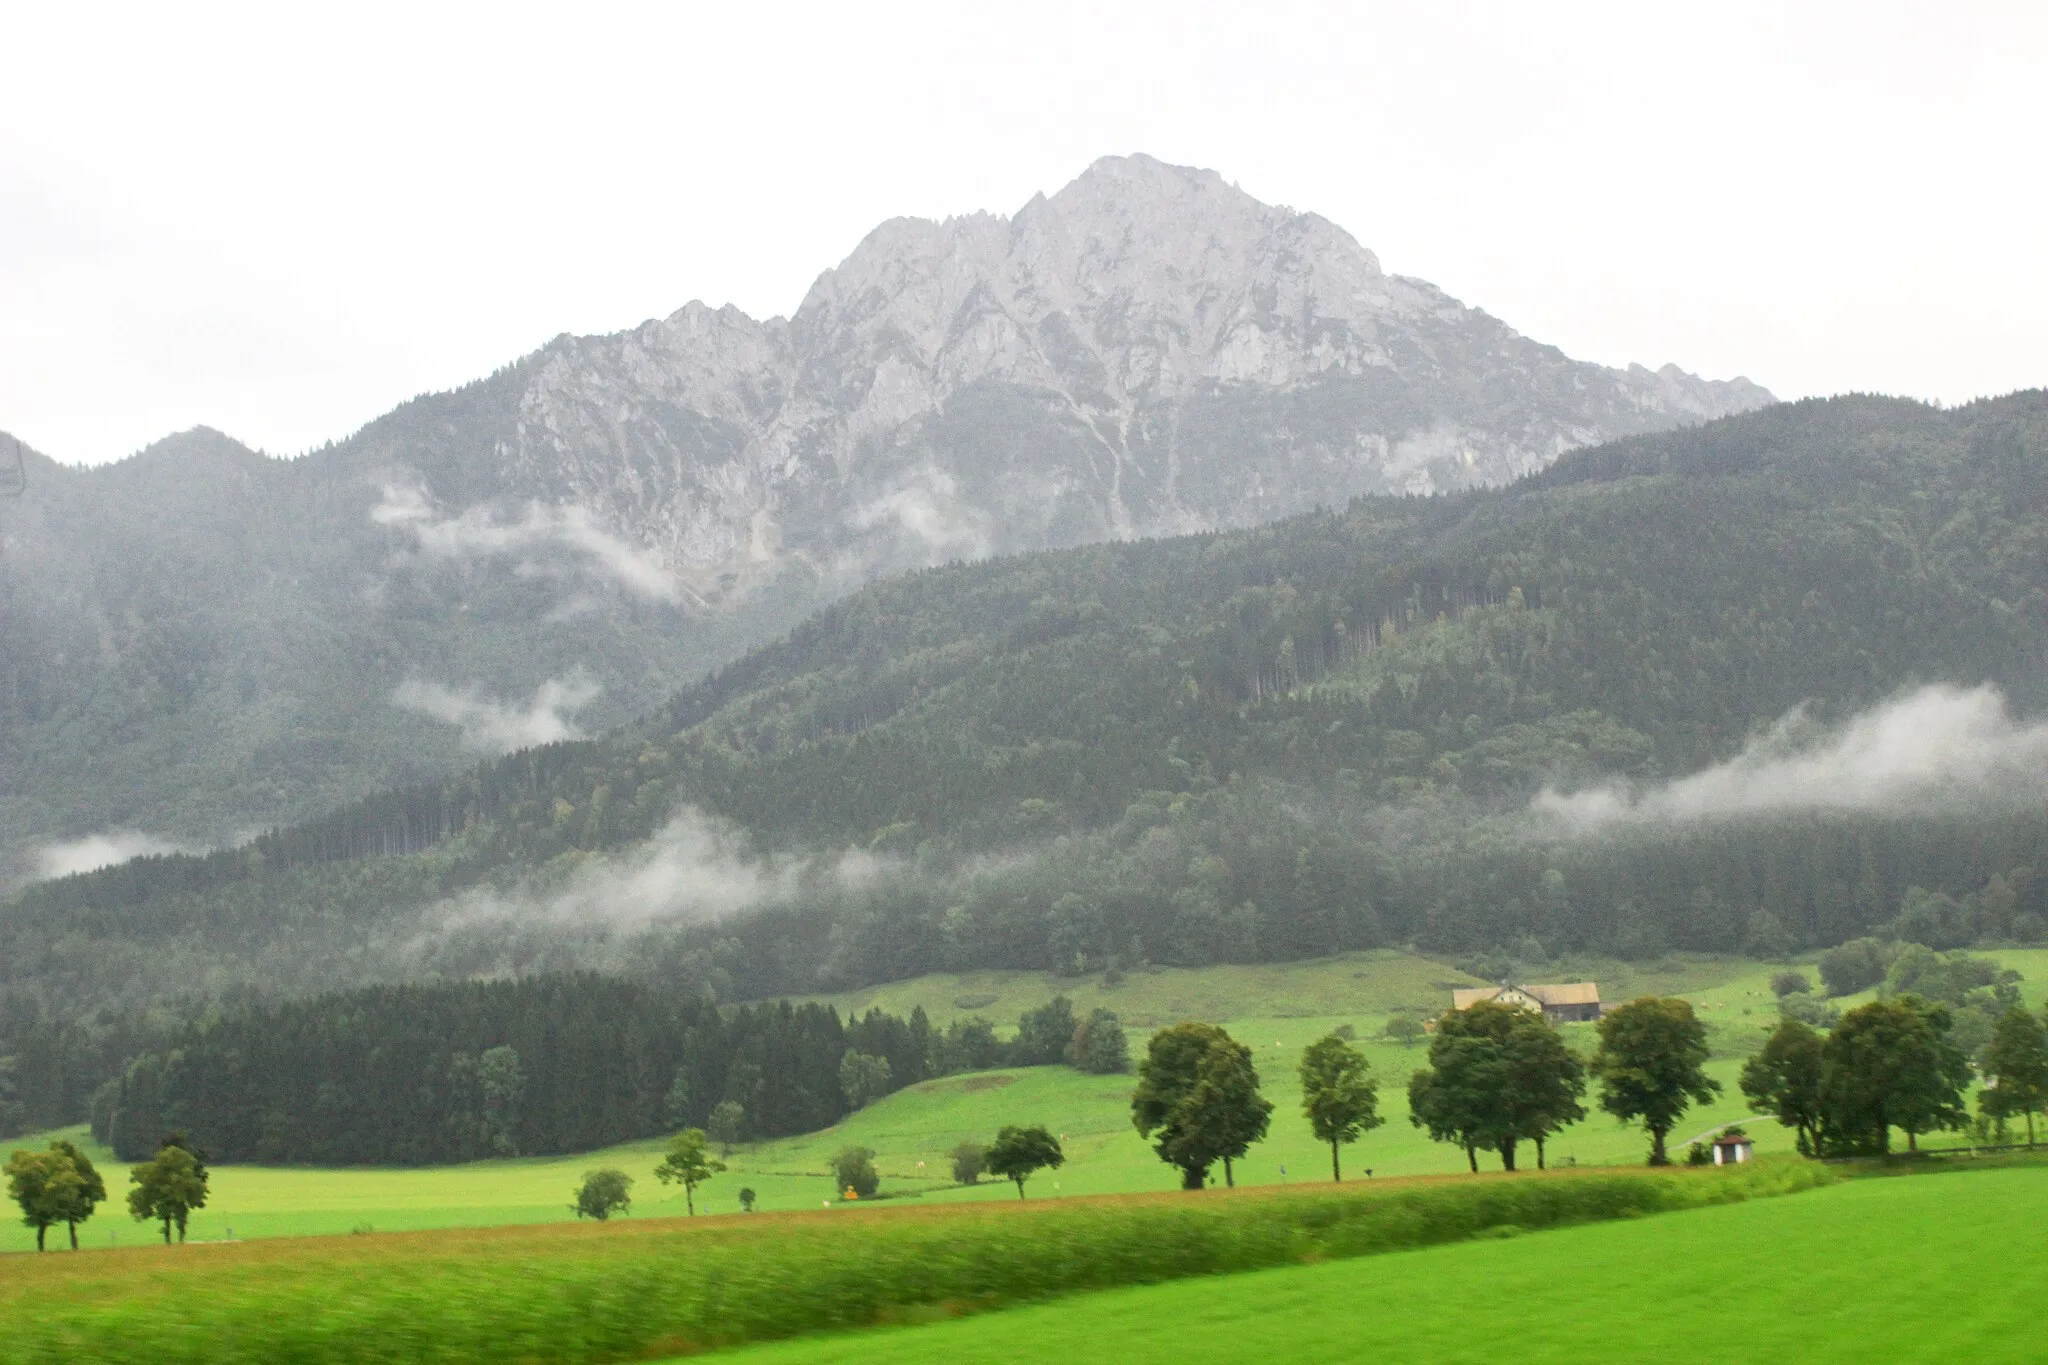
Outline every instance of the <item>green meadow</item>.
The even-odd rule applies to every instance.
[[[1104,1005],[1122,1014],[1139,1046],[1146,1030],[1188,1018],[1217,1019],[1256,1051],[1264,1091],[1276,1104],[1270,1135],[1236,1168],[1239,1182],[1256,1186],[1328,1181],[1329,1150],[1314,1141],[1300,1112],[1295,1069],[1302,1048],[1340,1023],[1353,1026],[1380,1079],[1383,1125],[1344,1152],[1346,1178],[1451,1173],[1463,1168],[1463,1153],[1429,1141],[1407,1121],[1404,1083],[1426,1054],[1376,1037],[1395,1012],[1432,1013],[1447,1005],[1449,989],[1472,981],[1447,963],[1384,950],[1295,964],[1135,971],[1113,986],[1034,973],[985,973],[928,977],[828,1000],[843,1010],[880,1006],[902,1014],[921,1004],[939,1024],[963,1014],[983,1014],[1005,1025],[1059,991],[1074,997],[1078,1011]],[[1030,1198],[1171,1190],[1177,1180],[1129,1126],[1127,1077],[1090,1077],[1061,1066],[942,1078],[896,1093],[820,1133],[739,1147],[727,1158],[732,1169],[698,1192],[699,1213],[737,1214],[739,1189],[753,1188],[762,1211],[817,1209],[835,1199],[828,1161],[843,1146],[874,1149],[887,1203],[1015,1199],[1014,1187],[990,1182],[964,1189],[951,1183],[946,1154],[965,1137],[986,1140],[1004,1123],[1043,1124],[1064,1137],[1068,1164],[1031,1181]],[[682,1195],[653,1180],[663,1144],[649,1141],[578,1155],[479,1162],[452,1167],[322,1169],[226,1166],[214,1169],[210,1205],[193,1217],[189,1236],[200,1241],[538,1223],[571,1219],[569,1199],[584,1170],[613,1165],[634,1176],[634,1217],[681,1215]],[[1737,1072],[1777,1017],[1767,980],[1775,966],[1739,960],[1677,956],[1650,967],[1602,961],[1570,962],[1544,974],[1546,979],[1595,978],[1609,1000],[1649,993],[1685,995],[1710,1024],[1716,1055],[1709,1068],[1725,1087],[1718,1102],[1690,1112],[1674,1138],[1681,1141],[1725,1123],[1745,1122],[1763,1155],[1791,1150],[1779,1127],[1749,1114],[1735,1085]],[[1640,1162],[1645,1140],[1596,1111],[1550,1144],[1553,1165]],[[152,1235],[121,1209],[126,1174],[108,1152],[90,1148],[114,1195],[81,1233],[86,1247],[127,1246]],[[2048,950],[1990,954],[2025,973],[2027,998],[2037,1005],[2048,988]],[[0,1230],[0,1250],[30,1250],[34,1235],[10,1218]],[[1591,1052],[1592,1025],[1566,1027],[1572,1046]],[[0,1149],[46,1140],[37,1135],[0,1143]]]
[[[12,1258],[0,1284],[0,1365],[283,1362],[551,1362],[594,1365],[980,1311],[1113,1288],[1376,1254],[1521,1229],[1560,1227],[1805,1192],[1842,1178],[1832,1169],[1793,1159],[1726,1170],[1588,1170],[960,1205],[876,1204],[739,1218],[677,1218],[260,1241]]]
[[[1914,1360],[2029,1361],[2041,1360],[2039,1291],[2048,1270],[2048,1170],[2037,1167],[1852,1181],[1787,1199],[1763,1200],[1349,1260],[1110,1291],[949,1322],[809,1338],[733,1352],[734,1365],[910,1365],[1054,1358],[1070,1364],[1187,1365],[1248,1360],[1482,1363],[1508,1357],[1523,1365],[1626,1365],[1655,1360],[1745,1362]]]

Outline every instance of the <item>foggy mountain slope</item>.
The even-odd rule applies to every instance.
[[[290,461],[268,460],[204,430],[172,438],[117,466],[77,471],[38,461],[25,501],[0,508],[0,591],[9,648],[0,662],[0,854],[19,874],[66,840],[121,833],[198,846],[231,841],[385,787],[454,771],[475,753],[613,726],[865,581],[950,560],[1258,523],[1365,493],[1423,492],[1500,483],[1577,446],[1759,407],[1770,395],[1751,384],[1573,362],[1421,282],[1387,275],[1355,240],[1322,218],[1257,203],[1212,173],[1112,157],[1014,215],[884,223],[815,286],[792,318],[761,321],[698,304],[613,337],[563,337],[483,381],[405,404],[341,443]]]
[[[372,980],[583,965],[641,972],[729,998],[975,968],[1268,960],[1416,941],[1439,951],[1788,951],[1886,931],[1918,890],[1948,898],[1943,943],[2048,938],[2048,396],[2035,391],[1948,411],[1876,397],[1807,402],[1581,451],[1509,487],[1430,498],[1379,498],[1235,532],[1089,546],[922,571],[865,587],[613,733],[514,753],[442,782],[381,795],[227,854],[151,859],[30,888],[0,906],[0,1001],[141,1004],[207,981],[294,992]]]

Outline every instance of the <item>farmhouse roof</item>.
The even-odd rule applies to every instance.
[[[1591,982],[1522,986],[1497,986],[1453,989],[1453,1009],[1464,1010],[1474,1004],[1497,999],[1510,992],[1517,992],[1547,1006],[1599,1004],[1598,984]]]
[[[1523,988],[1546,1005],[1598,1004],[1600,999],[1597,984],[1591,981],[1563,984],[1540,985]]]

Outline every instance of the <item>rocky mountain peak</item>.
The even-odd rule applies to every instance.
[[[1326,218],[1260,202],[1214,173],[1135,155],[1102,158],[1056,194],[1035,196],[1011,218],[983,212],[942,220],[885,221],[817,281],[787,323],[696,303],[623,335],[559,340],[529,368],[514,429],[497,439],[507,494],[562,505],[669,564],[705,602],[743,600],[749,587],[796,566],[837,587],[940,558],[1239,524],[1376,491],[1420,492],[1508,480],[1579,444],[1747,409],[1770,398],[1745,382],[1711,384],[1679,371],[1615,370],[1573,362],[1423,282],[1386,274],[1372,253]]]

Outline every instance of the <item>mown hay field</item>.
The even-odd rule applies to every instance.
[[[147,1362],[591,1362],[639,1359],[945,1313],[987,1309],[1079,1291],[1350,1257],[1469,1238],[1497,1228],[1537,1229],[1800,1192],[1834,1178],[1827,1168],[1788,1160],[1728,1171],[1588,1171],[1297,1188],[954,1206],[881,1204],[801,1214],[264,1241],[10,1259],[0,1283],[0,1363]]]

